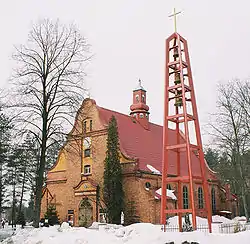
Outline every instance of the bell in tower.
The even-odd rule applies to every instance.
[[[147,129],[148,129],[149,119],[149,108],[146,103],[146,90],[142,87],[141,82],[141,81],[139,78],[138,85],[133,91],[133,103],[130,107],[131,113],[130,111],[130,115],[137,119],[140,123],[143,126]]]

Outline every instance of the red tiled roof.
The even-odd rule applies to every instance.
[[[120,148],[123,153],[131,158],[138,159],[139,165],[139,169],[145,171],[151,171],[147,168],[147,164],[152,165],[156,170],[162,171],[162,159],[163,127],[149,122],[149,130],[145,129],[140,123],[130,116],[123,114],[97,106],[99,112],[99,116],[104,125],[108,125],[108,123],[112,115],[114,115],[117,121],[120,143]],[[168,174],[176,175],[177,171],[175,164],[176,153],[171,150],[169,157],[169,167]],[[185,152],[181,152],[181,176],[188,176],[188,169],[186,159]],[[199,162],[195,154],[192,154],[192,159],[193,175],[197,176],[201,175]],[[169,129],[169,138],[172,142],[176,141],[176,135],[174,130]],[[213,176],[216,178],[213,173],[209,172],[211,176]],[[181,138],[182,142],[183,140],[182,136]]]

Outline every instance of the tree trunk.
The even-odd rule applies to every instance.
[[[0,162],[0,216],[2,219],[2,210],[3,212],[2,208],[3,196],[3,184],[2,169],[2,162]]]
[[[43,132],[44,136],[43,134],[41,153],[40,160],[40,166],[38,170],[36,184],[36,190],[35,201],[34,220],[33,226],[36,228],[40,227],[39,226],[40,216],[41,204],[42,194],[42,190],[44,178],[45,163],[46,161],[45,156],[46,154],[46,132]]]
[[[36,187],[35,201],[34,218],[33,226],[36,228],[40,227],[39,226],[40,218],[41,207],[42,191],[44,179],[45,166],[46,162],[46,154],[47,134],[47,118],[46,107],[47,107],[45,91],[45,86],[44,89],[44,101],[45,106],[43,114],[43,120],[42,139],[41,148],[40,161],[39,159],[40,162],[37,174]]]
[[[244,187],[242,187],[242,195],[243,207],[245,216],[247,219],[248,220],[249,219],[248,210],[247,202],[246,197],[246,193]]]
[[[24,192],[25,183],[26,179],[26,164],[25,166],[24,173],[23,177],[22,186],[20,200],[18,214],[18,216],[20,216],[22,208],[22,204]]]
[[[14,166],[14,174],[12,170],[13,189],[13,197],[12,212],[12,228],[15,227],[16,227],[16,194],[15,190],[16,184],[16,166]]]

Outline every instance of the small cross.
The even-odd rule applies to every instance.
[[[177,25],[176,16],[181,13],[181,11],[177,12],[176,11],[175,7],[174,9],[174,13],[168,16],[169,17],[174,17],[174,29],[176,33],[177,31]]]

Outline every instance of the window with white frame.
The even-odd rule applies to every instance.
[[[91,174],[91,169],[90,165],[85,165],[84,168],[84,174],[87,175]]]

